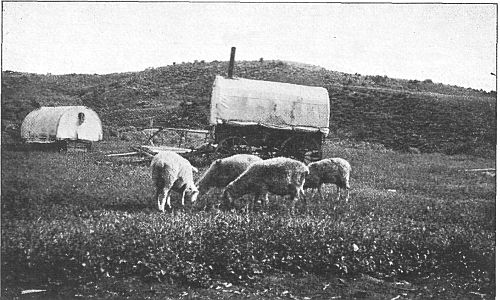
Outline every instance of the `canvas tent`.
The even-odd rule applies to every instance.
[[[21,136],[27,143],[49,143],[62,140],[83,141],[88,141],[93,142],[102,140],[103,134],[101,121],[96,112],[84,106],[60,106],[58,107],[41,107],[29,113],[25,118],[21,127]]]
[[[271,128],[317,132],[318,130],[326,136],[329,132],[329,126],[330,106],[328,93],[326,88],[297,85],[293,84],[236,78],[225,78],[217,75],[213,85],[210,113],[210,124],[214,125],[223,123],[239,125],[260,125]]]

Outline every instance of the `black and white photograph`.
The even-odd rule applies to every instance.
[[[277,299],[308,300],[331,299],[496,299],[496,181],[498,54],[498,4],[494,2],[449,3],[429,2],[97,1],[2,1],[1,34],[1,207],[0,299],[221,299]]]

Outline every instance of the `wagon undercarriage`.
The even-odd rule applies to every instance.
[[[132,147],[133,152],[113,154],[107,156],[122,157],[140,155],[144,157],[145,162],[149,161],[155,154],[161,151],[173,151],[181,155],[197,165],[207,164],[215,159],[227,157],[237,154],[254,154],[264,159],[281,156],[297,159],[306,163],[322,159],[322,142],[323,136],[321,132],[307,132],[270,128],[260,125],[242,126],[221,124],[214,127],[212,131],[174,128],[168,128],[144,129],[143,133],[146,139],[141,145]]]
[[[269,158],[279,156],[291,157],[298,160],[307,162],[319,160],[322,156],[322,151],[321,147],[322,141],[322,136],[321,132],[310,132],[294,131],[282,129],[268,128],[260,125],[240,126],[234,125],[220,124],[215,127],[215,142],[217,146],[215,153],[221,156],[228,156],[240,153],[248,153],[255,154],[263,158]]]

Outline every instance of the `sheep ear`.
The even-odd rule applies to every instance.
[[[196,167],[192,166],[192,168],[193,172],[197,173],[198,171],[198,169]]]

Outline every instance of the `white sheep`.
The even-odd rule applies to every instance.
[[[320,189],[324,183],[332,183],[337,185],[337,202],[340,198],[342,188],[346,193],[345,200],[348,202],[350,185],[349,183],[351,168],[349,162],[341,158],[328,158],[308,164],[310,172],[306,178],[304,186],[305,189],[312,188],[316,188],[322,199],[324,199]]]
[[[235,200],[247,194],[254,194],[254,202],[257,202],[261,195],[265,195],[265,203],[269,203],[268,196],[269,192],[278,195],[290,195],[292,199],[292,212],[299,197],[304,195],[303,187],[306,176],[309,172],[308,167],[302,162],[290,158],[278,157],[252,163],[247,170],[226,186],[223,193],[225,202],[228,207],[233,206]]]
[[[167,203],[169,209],[171,209],[170,196],[171,191],[173,190],[182,194],[181,200],[182,202],[182,206],[184,206],[185,195],[192,202],[196,201],[199,192],[194,183],[193,178],[193,171],[197,172],[198,170],[190,164],[190,162],[175,152],[167,151],[163,151],[155,155],[151,161],[152,179],[156,189],[155,197],[157,200],[159,211],[165,211],[165,203]]]
[[[237,154],[232,156],[214,161],[209,168],[198,181],[196,185],[200,193],[203,194],[207,192],[212,188],[225,188],[230,182],[234,180],[246,170],[253,162],[262,161],[261,157],[249,154]]]

